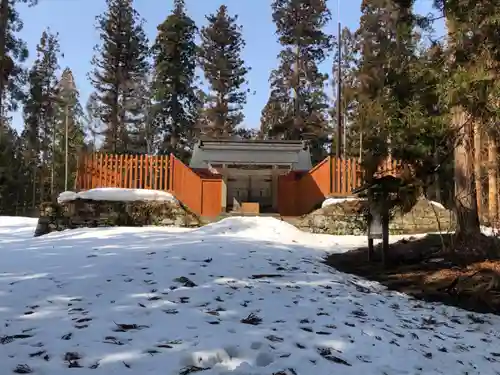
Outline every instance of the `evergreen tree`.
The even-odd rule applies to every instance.
[[[26,162],[32,174],[34,196],[39,195],[41,201],[48,198],[45,192],[49,191],[51,196],[56,193],[54,187],[55,179],[56,129],[56,122],[55,118],[57,105],[57,78],[59,46],[58,36],[47,30],[42,33],[37,49],[37,57],[29,73],[28,92],[24,102],[24,108],[23,112],[25,123],[25,130],[22,135],[26,143]]]
[[[272,72],[270,78],[271,90],[269,98],[261,114],[261,132],[264,137],[273,137],[286,138],[287,130],[289,129],[293,129],[294,123],[294,102],[290,92],[289,87],[285,81],[283,73],[283,69],[280,71],[276,70]]]
[[[55,116],[55,128],[56,132],[55,153],[55,172],[56,177],[55,188],[57,192],[61,192],[67,189],[72,190],[75,182],[78,157],[85,148],[84,134],[82,120],[83,110],[79,102],[79,93],[76,87],[72,71],[67,67],[63,72],[59,81],[57,93],[57,104]],[[68,179],[68,185],[66,188],[66,129],[67,131]]]
[[[18,137],[16,132],[11,127],[8,120],[4,118],[0,125],[0,215],[15,215],[23,212],[25,198],[24,193],[27,182],[22,163],[22,156]]]
[[[196,76],[196,60],[197,48],[195,40],[197,29],[194,21],[187,15],[184,0],[175,0],[173,10],[163,23],[158,26],[158,34],[153,47],[154,65],[153,94],[154,102],[153,109],[154,123],[158,126],[163,138],[163,150],[173,154],[184,159],[185,149],[192,149],[192,142],[197,114],[198,101],[195,84]]]
[[[239,128],[235,130],[235,136],[241,139],[246,140],[256,140],[260,138],[261,138],[261,134],[259,130],[257,129],[243,127],[239,127]]]
[[[413,164],[424,156],[433,154],[422,150],[423,138],[413,146],[410,142],[423,131],[422,126],[431,132],[424,120],[426,116],[421,114],[423,109],[417,94],[422,87],[419,76],[413,73],[425,65],[419,65],[417,54],[418,39],[414,31],[419,19],[412,12],[413,1],[401,1],[402,6],[391,0],[363,0],[361,8],[362,14],[358,33],[360,60],[356,78],[358,82],[356,112],[353,117],[357,120],[356,127],[362,131],[364,152],[363,159],[369,176],[390,153],[394,158]]]
[[[346,142],[343,146],[347,157],[356,157],[360,156],[360,151],[362,138],[359,130],[354,126],[356,122],[354,117],[357,103],[356,99],[356,95],[358,88],[358,82],[356,74],[359,62],[359,55],[357,51],[357,46],[358,42],[356,33],[346,27],[341,30],[340,41],[334,40],[334,48],[332,72],[332,90],[333,88],[332,107],[330,113],[333,125],[332,133],[336,134],[336,130],[338,125],[338,118],[337,114],[338,108],[338,65],[339,57],[338,42],[341,46],[340,54],[341,88],[341,93],[340,104],[342,119],[342,126],[345,133]],[[332,150],[335,150],[336,140],[335,136],[332,143]]]
[[[104,139],[103,150],[118,153],[130,151],[130,132],[143,122],[146,115],[143,111],[144,106],[141,88],[145,81],[149,67],[147,58],[149,53],[142,21],[133,6],[132,0],[106,0],[107,10],[104,14],[97,17],[97,28],[100,33],[101,45],[96,46],[96,53],[91,63],[95,67],[91,74],[91,81],[95,89],[99,106],[99,115],[105,129],[103,129]]]
[[[270,129],[270,134],[287,139],[324,138],[328,124],[328,100],[324,90],[328,75],[324,74],[319,71],[318,65],[324,61],[332,46],[332,38],[323,30],[332,17],[325,0],[274,0],[272,4],[273,20],[276,26],[280,44],[284,47],[279,56],[280,66],[271,76],[271,96],[269,102],[270,108],[274,107],[286,113],[286,120]],[[271,104],[277,100],[283,101],[283,105],[276,106]],[[293,112],[290,111],[290,96],[293,104]],[[317,145],[318,152],[322,145]]]
[[[130,143],[128,151],[131,153],[140,154],[150,154],[154,152],[157,144],[157,138],[159,137],[156,125],[152,118],[152,101],[151,80],[150,75],[148,72],[140,81],[139,79],[134,90],[134,95],[135,111],[141,114],[129,127],[129,133]]]
[[[0,113],[4,114],[10,110],[15,110],[18,101],[22,99],[22,86],[25,80],[24,72],[21,64],[25,61],[28,56],[27,44],[16,35],[23,29],[23,24],[16,9],[16,4],[21,3],[27,3],[34,6],[37,0],[0,0]]]
[[[245,44],[242,34],[242,27],[236,23],[238,16],[229,16],[226,5],[221,5],[216,14],[207,15],[208,25],[201,29],[200,64],[211,91],[207,97],[207,104],[205,112],[209,127],[205,131],[213,137],[227,137],[233,134],[236,128],[245,119],[241,109],[246,102],[248,90],[243,87],[246,83],[246,76],[249,70],[242,59],[241,55]]]
[[[89,97],[85,105],[84,113],[82,118],[83,120],[83,127],[86,137],[87,148],[93,152],[97,151],[97,142],[98,138],[103,134],[103,126],[99,114],[99,105],[96,93],[94,93],[89,96]]]
[[[23,112],[24,126],[24,130],[21,136],[23,140],[24,148],[24,163],[26,168],[30,171],[31,189],[32,194],[30,195],[32,208],[34,208],[40,195],[40,188],[39,179],[41,163],[40,154],[41,156],[41,128],[42,86],[40,76],[34,65],[29,72],[28,85],[28,91],[24,101]]]
[[[443,100],[450,106],[450,127],[456,134],[454,153],[455,169],[455,208],[457,219],[457,228],[456,233],[459,240],[474,241],[481,233],[479,224],[477,200],[476,180],[482,177],[476,175],[474,165],[474,145],[475,131],[486,132],[493,142],[497,141],[498,122],[500,118],[500,109],[498,102],[500,87],[496,72],[500,65],[500,44],[498,40],[498,31],[499,1],[436,0],[435,5],[446,17],[448,32],[448,67],[450,74],[449,79],[443,87]],[[496,178],[493,174],[491,181],[495,182]]]
[[[16,8],[17,3],[30,3],[34,5],[35,1],[21,0],[0,0],[0,213],[18,214],[17,208],[25,198],[22,193],[26,182],[22,162],[21,143],[17,134],[12,128],[7,113],[17,109],[17,104],[23,97],[23,86],[26,76],[21,64],[25,61],[28,55],[26,44],[17,35],[22,29],[23,25]]]

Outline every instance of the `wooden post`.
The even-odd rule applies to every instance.
[[[374,240],[372,236],[370,234],[370,229],[372,225],[373,219],[373,217],[370,210],[368,216],[367,223],[368,237],[368,254],[367,258],[368,262],[372,262],[374,257]]]
[[[386,207],[386,202],[384,202],[383,212],[381,213],[382,229],[382,246],[381,259],[383,266],[387,265],[387,261],[389,250],[389,213]]]

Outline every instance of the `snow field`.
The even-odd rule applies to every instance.
[[[365,238],[316,235],[301,232],[289,224],[270,218],[230,218],[196,230],[175,228],[124,228],[82,229],[55,233],[31,239],[36,222],[31,219],[0,218],[0,318],[3,324],[0,329],[0,373],[67,374],[75,371],[79,374],[186,374],[197,372],[204,375],[221,374],[250,375],[293,374],[495,374],[500,372],[500,319],[495,316],[473,314],[451,307],[427,304],[397,293],[388,292],[380,285],[338,272],[320,263],[326,251],[342,251],[364,243]]]

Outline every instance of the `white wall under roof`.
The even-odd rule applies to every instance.
[[[311,158],[309,149],[299,142],[293,143],[272,143],[218,142],[204,141],[202,147],[199,143],[195,146],[189,166],[192,168],[208,168],[209,164],[213,165],[218,164],[244,164],[275,165],[290,165],[292,170],[304,171],[312,168]]]

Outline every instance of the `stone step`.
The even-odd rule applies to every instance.
[[[221,213],[218,217],[214,218],[208,218],[204,220],[207,223],[213,223],[229,217],[272,217],[286,222],[294,226],[298,226],[301,219],[300,217],[283,217],[277,213],[262,213],[257,215],[253,214],[248,214],[237,212],[229,212],[225,213]]]

